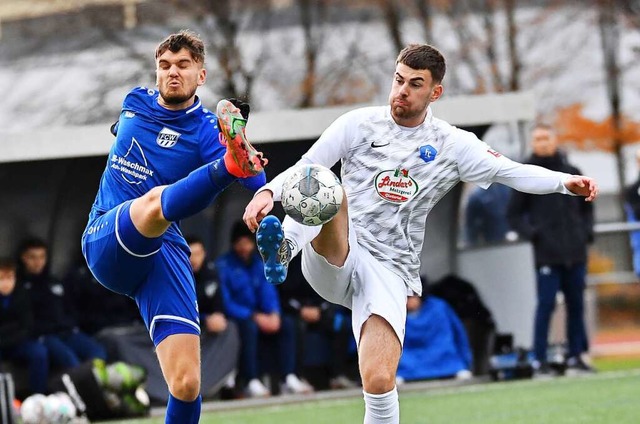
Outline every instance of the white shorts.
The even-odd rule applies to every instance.
[[[405,329],[407,296],[411,291],[399,276],[383,266],[365,249],[359,246],[353,226],[349,221],[349,251],[344,265],[340,267],[330,264],[324,257],[317,253],[309,243],[302,249],[302,271],[306,279],[318,294],[330,302],[342,305],[352,310],[352,327],[356,341],[359,345],[361,329],[365,321],[373,314],[380,316],[386,320],[393,328],[402,346],[403,345]]]

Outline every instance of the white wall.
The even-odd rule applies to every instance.
[[[514,346],[528,348],[532,347],[533,333],[533,325],[536,302],[536,289],[535,268],[532,245],[528,243],[514,243],[495,246],[477,248],[460,251],[458,255],[458,275],[474,285],[483,301],[492,313],[499,333],[512,333],[514,337]]]

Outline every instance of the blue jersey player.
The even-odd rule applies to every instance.
[[[262,155],[249,144],[244,135],[246,120],[235,105],[226,99],[220,102],[215,114],[204,108],[195,92],[207,80],[204,65],[205,48],[202,40],[188,30],[168,36],[156,49],[156,89],[135,88],[125,97],[120,118],[111,131],[116,135],[82,241],[82,251],[93,274],[100,283],[114,291],[134,298],[155,345],[158,358],[170,393],[165,422],[187,424],[198,422],[201,408],[200,383],[200,327],[193,276],[189,261],[190,250],[181,233],[177,222],[206,208],[218,194],[237,179],[246,186],[255,190],[265,183]]]

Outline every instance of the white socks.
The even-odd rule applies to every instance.
[[[320,232],[322,226],[308,226],[299,223],[287,215],[284,219],[282,225],[285,234],[285,238],[293,242],[290,244],[291,250],[291,256],[292,258],[298,254],[302,249],[305,246],[313,240]]]
[[[363,391],[365,404],[365,409],[364,424],[399,424],[400,420],[400,413],[397,387],[394,387],[394,389],[386,393],[380,394],[370,394]]]

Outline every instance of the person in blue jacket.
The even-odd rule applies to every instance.
[[[237,324],[240,333],[241,343],[238,362],[239,368],[239,380],[246,384],[245,393],[251,397],[263,397],[271,394],[269,389],[260,381],[259,376],[261,372],[259,350],[260,344],[271,338],[277,348],[277,359],[280,374],[283,378],[281,391],[291,393],[308,393],[314,389],[306,382],[298,378],[295,373],[296,360],[295,325],[293,321],[282,316],[280,303],[276,287],[269,283],[264,275],[263,262],[257,250],[254,234],[241,221],[237,221],[232,228],[231,237],[231,250],[220,257],[216,262],[220,279],[226,315]]]

